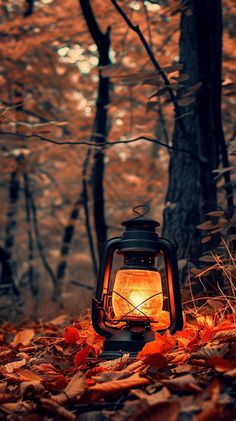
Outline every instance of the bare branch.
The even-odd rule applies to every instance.
[[[128,139],[123,141],[115,141],[109,140],[105,142],[98,144],[94,142],[79,140],[58,141],[42,136],[38,134],[26,135],[21,134],[4,132],[0,132],[0,134],[7,135],[11,135],[22,138],[26,138],[31,139],[35,137],[43,141],[59,145],[85,145],[89,146],[98,147],[111,146],[119,144],[127,144],[136,142],[142,140],[149,142],[158,144],[170,150],[186,153],[192,156],[194,160],[201,162],[201,160],[196,157],[191,151],[181,148],[176,148],[172,146],[165,144],[154,138],[147,136],[138,136],[132,139]]]
[[[176,98],[173,90],[170,85],[171,85],[171,83],[166,74],[163,70],[161,66],[155,57],[153,52],[146,39],[143,34],[138,25],[133,24],[129,18],[123,10],[119,5],[116,0],[110,0],[111,2],[130,28],[131,29],[137,34],[145,49],[153,65],[160,75],[163,80],[165,85],[168,87],[168,91],[170,95],[170,97],[174,105],[175,111],[177,116],[179,116],[180,112],[178,107],[176,103]]]
[[[197,161],[201,162],[201,160],[196,157],[191,151],[184,149],[180,148],[176,148],[172,146],[165,144],[154,138],[145,135],[141,135],[136,137],[132,139],[128,139],[123,141],[114,140],[116,141],[109,140],[105,142],[100,143],[90,142],[92,141],[75,140],[59,141],[46,137],[40,135],[35,133],[36,134],[29,135],[17,133],[5,132],[0,131],[0,135],[10,135],[21,138],[30,139],[36,138],[40,140],[58,145],[85,145],[89,146],[98,147],[111,146],[119,144],[126,144],[133,143],[138,141],[143,140],[153,143],[156,143],[166,148],[174,151],[186,153],[190,155]]]
[[[184,138],[188,140],[189,136],[185,129],[183,122],[179,119],[182,115],[182,111],[179,107],[177,101],[177,97],[174,92],[171,86],[171,82],[159,63],[154,54],[145,37],[140,29],[138,25],[133,24],[132,22],[123,10],[119,5],[116,0],[110,0],[111,2],[127,24],[129,28],[135,32],[138,36],[146,51],[148,56],[154,67],[158,72],[162,79],[169,93],[170,98],[173,105],[176,116],[177,123],[184,137]]]

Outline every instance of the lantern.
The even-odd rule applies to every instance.
[[[96,295],[92,304],[92,320],[95,331],[105,337],[103,357],[109,359],[118,357],[124,352],[128,352],[134,357],[145,343],[154,340],[156,331],[162,333],[168,329],[172,333],[183,328],[183,322],[180,291],[179,285],[176,246],[167,240],[158,236],[156,229],[160,224],[156,221],[145,216],[149,209],[143,214],[138,213],[136,206],[133,210],[139,215],[121,223],[126,228],[122,236],[110,239],[105,243],[100,265]],[[116,270],[113,268],[118,265],[116,260],[120,256],[122,260],[121,267]]]

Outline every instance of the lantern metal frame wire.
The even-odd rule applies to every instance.
[[[118,357],[124,352],[130,352],[131,356],[135,356],[139,350],[143,347],[146,342],[154,340],[155,336],[155,331],[153,327],[158,321],[154,321],[144,313],[145,318],[141,317],[140,318],[132,317],[128,318],[126,313],[122,318],[117,320],[110,318],[107,312],[109,297],[110,301],[114,290],[110,288],[113,257],[116,252],[124,256],[124,261],[129,264],[121,267],[127,269],[133,269],[156,270],[153,265],[153,257],[163,254],[165,262],[167,296],[162,297],[168,301],[170,325],[167,328],[155,330],[162,333],[169,329],[171,333],[182,329],[183,325],[183,321],[180,290],[179,285],[176,246],[164,238],[160,238],[156,232],[156,227],[160,224],[156,221],[139,214],[138,216],[122,223],[126,229],[121,237],[116,237],[107,241],[104,246],[100,265],[96,295],[92,302],[92,320],[93,326],[96,332],[105,337],[103,357],[109,359]],[[144,262],[140,257],[144,253],[152,256]],[[126,297],[121,297],[129,302],[132,307],[136,308]],[[130,263],[130,254],[136,264]],[[145,266],[148,262],[152,261],[152,266]],[[133,210],[137,213],[137,207]],[[139,303],[136,307],[138,307],[143,303]],[[146,301],[153,297],[148,297]],[[137,308],[141,312],[143,311]]]
[[[116,325],[122,322],[126,322],[128,321],[124,319],[135,310],[138,310],[145,318],[147,323],[158,323],[157,319],[156,321],[147,316],[144,311],[138,308],[139,307],[149,300],[150,300],[156,296],[163,294],[162,292],[153,295],[140,302],[139,304],[135,305],[125,297],[120,294],[113,289],[104,294],[104,298],[108,296],[111,297],[114,293],[118,295],[129,304],[133,307],[133,308],[126,313],[120,318],[116,320],[117,319],[111,318],[109,317],[105,309],[104,308],[105,314],[105,320],[107,320],[109,324],[114,325]],[[137,320],[137,318],[133,316],[133,319]],[[131,317],[129,321],[132,321]],[[166,298],[168,297],[163,297]],[[141,322],[140,320],[139,323]]]

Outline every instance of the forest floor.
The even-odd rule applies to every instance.
[[[19,328],[8,322],[0,327],[1,358],[0,373],[0,419],[14,421],[66,420],[71,421],[102,421],[111,419],[115,421],[173,421],[182,420],[187,421],[236,420],[236,325],[232,315],[225,316],[223,322],[211,315],[203,315],[190,316],[183,331],[172,336],[167,332],[162,336],[157,333],[155,341],[146,344],[135,360],[130,361],[129,354],[125,354],[117,360],[105,361],[99,357],[104,340],[93,331],[90,320],[85,318],[77,320],[70,324],[66,316],[62,315],[49,322],[26,323]]]

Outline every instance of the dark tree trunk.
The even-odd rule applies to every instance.
[[[37,296],[39,290],[38,281],[37,283],[38,277],[39,276],[36,276],[37,271],[35,271],[34,260],[35,251],[34,246],[33,232],[32,221],[32,212],[31,207],[30,196],[29,177],[27,173],[23,173],[24,186],[25,204],[25,216],[27,225],[28,237],[28,272],[27,274],[29,283],[31,290],[33,296]]]
[[[59,299],[61,294],[61,284],[64,277],[67,266],[67,259],[66,259],[69,253],[71,243],[74,235],[75,225],[78,218],[79,212],[79,207],[81,203],[81,197],[78,198],[80,199],[76,201],[73,206],[71,210],[68,223],[66,226],[64,230],[61,248],[60,252],[61,258],[61,260],[58,265],[56,275],[58,286],[55,296]]]
[[[2,266],[2,270],[1,283],[7,285],[7,284],[16,291],[14,282],[15,276],[14,264],[13,259],[13,251],[15,240],[15,232],[17,223],[16,218],[17,213],[18,209],[18,204],[20,185],[18,174],[16,170],[11,173],[9,188],[9,209],[7,215],[6,234],[4,248],[4,260],[5,264]]]
[[[201,233],[195,227],[204,220],[206,213],[217,209],[217,192],[212,171],[218,167],[220,154],[225,149],[225,144],[221,118],[221,65],[222,43],[222,13],[220,0],[190,0],[189,5],[193,12],[191,16],[187,16],[184,12],[181,17],[180,60],[184,67],[181,73],[188,73],[191,78],[185,83],[187,88],[201,81],[202,85],[196,93],[196,99],[195,103],[182,108],[182,114],[191,112],[191,114],[182,118],[185,135],[176,121],[172,145],[176,148],[188,148],[196,157],[178,152],[172,151],[169,168],[169,185],[166,197],[166,207],[164,213],[164,224],[163,235],[172,240],[177,240],[179,258],[187,258],[196,263],[198,258],[202,254]]]
[[[32,15],[34,10],[34,5],[35,1],[33,0],[26,0],[26,8],[24,13],[24,17],[27,17]]]
[[[94,161],[92,173],[93,199],[94,203],[94,219],[97,241],[98,253],[101,254],[102,245],[107,240],[107,227],[105,219],[104,198],[104,189],[103,185],[105,165],[104,164],[104,151],[101,146],[94,154]],[[92,140],[98,144],[104,143],[106,141],[107,131],[107,106],[109,103],[109,77],[103,77],[100,69],[99,71],[99,78],[98,93],[96,107],[96,113],[93,130]],[[110,42],[110,27],[104,34],[100,29],[95,19],[94,14],[91,8],[89,0],[80,0],[80,5],[90,33],[98,49],[99,59],[99,66],[105,66],[110,64],[109,54]]]
[[[30,183],[30,179],[28,179],[28,191],[27,193],[31,208],[32,222],[34,232],[34,236],[39,255],[44,267],[52,281],[53,286],[55,291],[57,287],[58,283],[57,284],[57,279],[47,259],[47,258],[41,238],[38,221],[38,212],[37,207],[35,203],[34,196],[29,187]]]

